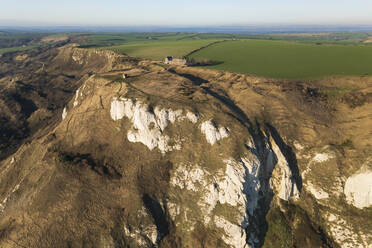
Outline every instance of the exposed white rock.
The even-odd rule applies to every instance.
[[[247,242],[245,235],[245,230],[249,225],[251,216],[254,216],[254,212],[257,208],[262,193],[269,189],[264,175],[270,175],[275,167],[275,172],[269,182],[273,181],[272,187],[279,198],[286,200],[293,198],[297,198],[299,194],[294,177],[286,159],[275,142],[267,142],[264,154],[266,161],[261,161],[255,148],[254,141],[251,139],[247,140],[248,152],[241,158],[237,160],[232,158],[223,160],[226,166],[225,170],[219,170],[211,174],[204,168],[197,165],[189,164],[179,164],[177,168],[171,176],[171,185],[187,191],[187,197],[194,196],[195,200],[187,203],[195,206],[192,208],[199,207],[201,211],[204,224],[209,225],[214,224],[218,227],[224,229],[226,234],[223,238],[226,243],[233,247],[252,247],[259,242],[257,236],[258,233],[251,232]],[[226,219],[226,217],[214,216],[213,211],[217,204],[228,205],[235,209],[234,215],[235,219]],[[173,221],[177,217],[176,225],[181,222],[180,226],[188,226],[195,222],[195,217],[192,219],[183,218],[182,214],[185,210],[171,206],[171,214]],[[211,122],[203,124],[211,129],[218,130]]]
[[[64,120],[67,116],[67,110],[65,106],[62,113],[62,120]]]
[[[307,174],[311,172],[311,167],[309,166],[306,168],[305,168],[301,174],[302,179],[304,180],[306,178]]]
[[[151,150],[157,147],[163,154],[169,151],[181,149],[181,143],[176,143],[173,145],[169,145],[171,139],[162,133],[169,123],[174,123],[182,114],[182,110],[174,111],[167,109],[163,109],[155,108],[154,112],[151,112],[146,104],[129,99],[121,98],[120,99],[114,98],[111,103],[111,108],[110,110],[111,118],[116,121],[121,119],[125,116],[130,119],[133,125],[131,130],[128,130],[127,137],[130,142],[139,142],[147,146]]]
[[[79,63],[77,64],[82,64],[83,62],[83,61],[80,57],[76,55],[72,55],[72,59],[75,60],[73,61]]]
[[[239,213],[235,221],[241,223],[246,223],[248,218],[246,210],[247,208],[247,198],[245,190],[246,169],[243,163],[231,159],[225,161],[226,165],[226,171],[224,172],[220,171],[214,178],[212,182],[211,180],[206,187],[202,188],[202,191],[204,191],[204,195],[198,203],[199,206],[203,208],[205,213],[204,221],[207,225],[211,219],[210,215],[212,211],[218,203],[223,204],[228,204],[232,206],[236,207]]]
[[[15,157],[12,157],[11,161],[10,162],[11,164],[15,163],[16,160]]]
[[[193,166],[190,164],[188,165],[183,165],[179,166],[176,172],[174,177],[172,178],[171,183],[173,186],[177,186],[181,188],[182,189],[186,188],[188,190],[197,191],[200,187],[201,186],[205,186],[206,184],[205,179],[204,181],[205,174],[204,170],[203,170],[198,166]],[[184,169],[187,168],[186,170]]]
[[[296,149],[300,151],[304,149],[304,146],[299,143],[300,142],[294,141],[294,143],[293,144]]]
[[[315,187],[311,182],[307,182],[306,187],[307,190],[311,192],[310,193],[317,199],[320,200],[325,199],[329,197],[329,194],[320,188]]]
[[[147,221],[141,221],[139,226],[133,226],[129,229],[128,227],[124,226],[124,232],[126,236],[131,238],[141,247],[152,247],[156,244],[158,240],[161,235],[158,231],[155,224],[151,223]],[[139,218],[143,220],[145,220],[149,218],[149,216],[145,208],[141,208],[137,213],[137,218]]]
[[[209,120],[204,122],[201,124],[201,132],[205,135],[207,140],[211,145],[215,144],[218,140],[220,140],[229,136],[229,131],[227,128],[223,127],[221,127],[217,128],[213,122],[211,121],[213,120]]]
[[[259,197],[259,193],[261,190],[262,185],[261,182],[259,173],[260,167],[261,165],[259,160],[254,155],[250,158],[246,157],[241,159],[241,163],[243,163],[246,169],[245,187],[245,191],[247,199],[247,204],[246,206],[248,211],[250,215],[253,215],[254,210],[257,208]]]
[[[211,219],[211,213],[219,201],[220,204],[228,204],[237,207],[239,215],[235,221],[239,223],[246,223],[247,217],[246,209],[247,207],[247,198],[245,194],[245,188],[246,174],[247,170],[242,162],[237,162],[231,159],[225,161],[226,165],[226,172],[220,171],[213,176],[208,172],[199,166],[190,164],[179,164],[172,177],[171,182],[172,186],[187,190],[195,193],[196,198],[194,204],[196,204],[202,209],[205,224],[209,223]],[[172,210],[175,215],[179,211]]]
[[[252,151],[256,150],[256,147],[254,141],[252,137],[249,137],[245,144],[248,148]]]
[[[173,220],[179,215],[180,215],[181,211],[180,206],[179,204],[173,203],[168,201],[167,204],[167,208],[169,212],[169,213]]]
[[[144,237],[143,236],[139,230],[137,229],[130,231],[125,225],[124,228],[124,234],[128,237],[132,238],[136,243],[142,247],[144,247],[148,246],[147,241],[146,243],[146,238]]]
[[[235,248],[248,248],[248,246],[246,242],[246,235],[245,231],[242,227],[232,223],[219,216],[215,216],[214,218],[214,222],[216,226],[217,227],[223,229],[226,235],[223,235],[223,241],[228,245]]]
[[[154,113],[158,122],[158,124],[160,128],[162,131],[168,126],[169,122],[173,124],[178,118],[182,116],[182,110],[173,111],[170,109],[161,109],[158,107],[157,106],[154,110]]]
[[[133,129],[128,131],[127,137],[130,142],[139,142],[147,146],[151,150],[157,147],[164,153],[172,149],[168,146],[169,138],[167,135],[162,135],[161,129],[156,120],[154,115],[146,110],[148,109],[144,106],[140,106],[136,108],[133,116],[131,120],[133,124]]]
[[[188,111],[187,112],[186,116],[188,120],[195,124],[196,124],[199,119],[198,115],[192,112]]]
[[[260,192],[263,187],[260,176],[260,167],[262,164],[254,154],[247,154],[247,156],[242,158],[238,161],[232,158],[224,160],[226,167],[225,171],[220,170],[211,174],[201,167],[197,165],[187,164],[179,164],[171,178],[171,184],[175,187],[187,190],[195,196],[195,203],[201,210],[205,225],[210,225],[213,220],[215,225],[225,230],[226,234],[224,238],[225,242],[233,247],[250,247],[246,242],[245,235],[245,229],[248,225],[249,215],[253,215],[256,208],[257,208],[260,197]],[[226,220],[221,217],[212,216],[213,210],[217,204],[226,204],[232,206],[237,210],[235,215],[236,219],[232,219]],[[177,216],[184,211],[171,205],[170,212],[173,220]],[[257,243],[257,237],[253,232],[250,238],[252,244]],[[186,224],[184,221],[182,225],[191,225],[191,219]]]
[[[148,239],[153,243],[151,244],[156,244],[157,240],[158,240],[159,234],[155,225],[153,223],[152,225],[148,225],[144,228],[143,232]]]
[[[368,244],[368,238],[365,234],[356,232],[351,227],[341,216],[333,214],[329,214],[328,217],[328,222],[327,224],[329,225],[330,233],[334,240],[339,244],[341,248],[372,248],[371,244]]]
[[[79,89],[78,89],[75,94],[75,99],[73,103],[73,107],[75,107],[79,104],[78,100],[79,94]]]
[[[372,205],[372,170],[368,169],[360,172],[353,175],[348,178],[345,184],[344,193],[348,202],[356,207],[361,209]]]
[[[238,163],[232,159],[230,160],[225,160],[226,166],[225,176],[224,180],[219,181],[218,184],[220,190],[219,195],[219,201],[222,205],[226,203],[232,206],[236,206],[239,204],[245,205],[246,201],[246,197],[244,194],[244,185],[246,173],[246,169],[243,164]]]
[[[335,215],[331,214],[328,216],[328,221],[330,222],[334,222],[338,219],[337,218]]]
[[[123,118],[125,114],[124,111],[124,101],[118,100],[116,99],[118,98],[114,98],[112,102],[111,101],[111,106],[110,110],[111,118],[115,121],[119,120]]]
[[[282,199],[287,201],[291,198],[294,197],[295,199],[299,197],[299,193],[295,180],[289,167],[288,163],[286,159],[275,142],[274,140],[272,143],[271,141],[273,155],[275,155],[277,162],[275,169],[277,171],[279,168],[280,180],[280,185],[276,185],[274,182],[276,178],[272,178],[271,182],[278,192],[278,197]],[[275,162],[274,158],[271,163]],[[267,167],[271,167],[270,165]]]
[[[267,182],[263,177],[262,172],[265,171],[266,175],[270,175],[274,167],[276,171],[275,185],[273,185],[275,192],[281,199],[288,200],[292,198],[297,198],[299,194],[295,181],[286,159],[274,141],[270,146],[268,142],[265,153],[266,161],[261,161],[258,156],[252,139],[250,139],[248,153],[238,160],[231,158],[222,161],[226,164],[226,170],[219,170],[210,174],[206,169],[194,164],[179,164],[171,177],[171,182],[172,186],[188,191],[187,195],[192,194],[196,199],[188,203],[200,208],[202,212],[202,217],[205,225],[213,224],[225,230],[226,236],[224,236],[225,242],[233,247],[248,247],[258,242],[257,233],[251,233],[246,243],[245,230],[249,224],[250,216],[254,216],[254,212],[257,208],[261,193],[267,190]],[[236,209],[235,219],[223,219],[225,218],[213,216],[213,210],[218,204],[229,205]],[[184,210],[170,205],[170,211],[173,221],[177,216],[176,226],[180,220],[180,216]],[[214,131],[218,130],[212,122],[205,122],[203,130],[211,129]],[[186,225],[191,225],[196,219],[188,220],[185,215],[181,226]],[[261,168],[264,164],[266,168]]]
[[[328,153],[320,153],[316,154],[313,158],[313,161],[320,163],[322,163],[327,161],[332,158],[333,158],[333,155]]]

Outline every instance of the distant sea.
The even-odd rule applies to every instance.
[[[177,26],[173,27],[169,26],[141,26],[136,27],[114,26],[26,26],[0,26],[0,30],[6,30],[40,32],[105,32],[109,33],[132,32],[179,32],[202,33],[229,33],[252,34],[279,33],[309,33],[332,32],[372,32],[372,25],[346,25],[342,26],[336,25],[256,25],[248,25],[246,26],[217,26],[195,27]]]

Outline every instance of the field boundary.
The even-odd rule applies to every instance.
[[[234,41],[232,40],[222,40],[220,41],[216,41],[208,44],[199,48],[195,49],[191,51],[187,54],[184,57],[186,58],[193,54],[198,52],[213,45],[229,41]]]

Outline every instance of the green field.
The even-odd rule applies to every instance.
[[[108,49],[120,53],[124,53],[131,56],[157,60],[162,60],[167,56],[183,57],[192,51],[200,48],[214,42],[234,38],[234,36],[230,34],[217,34],[181,33],[117,33],[115,34],[94,34],[86,36],[85,41],[80,47],[87,48],[95,48]]]
[[[370,33],[314,33],[292,34],[267,34],[259,35],[237,34],[189,33],[177,33],[112,33],[70,34],[82,48],[106,49],[136,57],[157,60],[162,60],[167,56],[182,57],[186,56],[191,59],[213,65],[205,67],[216,69],[276,78],[299,79],[315,78],[334,75],[372,75],[372,42],[367,44],[368,40],[372,41]],[[29,33],[8,31],[0,31],[0,53],[25,50],[37,47],[43,44],[43,38],[58,34]]]
[[[133,42],[117,46],[104,47],[104,49],[108,49],[120,53],[124,53],[131,56],[144,58],[156,60],[163,60],[167,56],[183,57],[192,51],[201,47],[202,47],[219,40],[207,39],[202,40],[179,40],[155,41],[137,42]]]
[[[5,53],[12,52],[23,51],[31,49],[38,47],[37,45],[34,45],[30,46],[24,46],[14,47],[4,48],[0,48],[0,54]]]
[[[222,43],[215,44],[196,52],[188,57],[192,59],[217,62],[217,64],[207,68],[279,78],[298,79],[315,78],[333,75],[359,75],[372,74],[372,43],[364,43],[371,35],[367,33],[334,33],[274,34],[254,35],[240,34],[176,33],[118,33],[114,34],[94,34],[86,36],[86,42],[81,46],[96,48],[107,49],[132,56],[156,60],[161,60],[166,56],[182,57],[197,49],[218,41],[227,41]]]
[[[216,44],[192,54],[191,57],[197,60],[205,59],[224,62],[207,68],[211,68],[241,73],[245,73],[277,78],[300,79],[315,78],[333,75],[361,75],[372,74],[372,46],[366,45],[326,45],[306,44],[282,41],[252,40],[240,40],[236,41],[230,41]]]

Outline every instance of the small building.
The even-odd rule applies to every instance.
[[[173,58],[173,56],[167,56],[164,60],[164,64],[174,65],[178,65],[183,66],[187,65],[187,60],[183,58],[182,59],[178,58]]]

